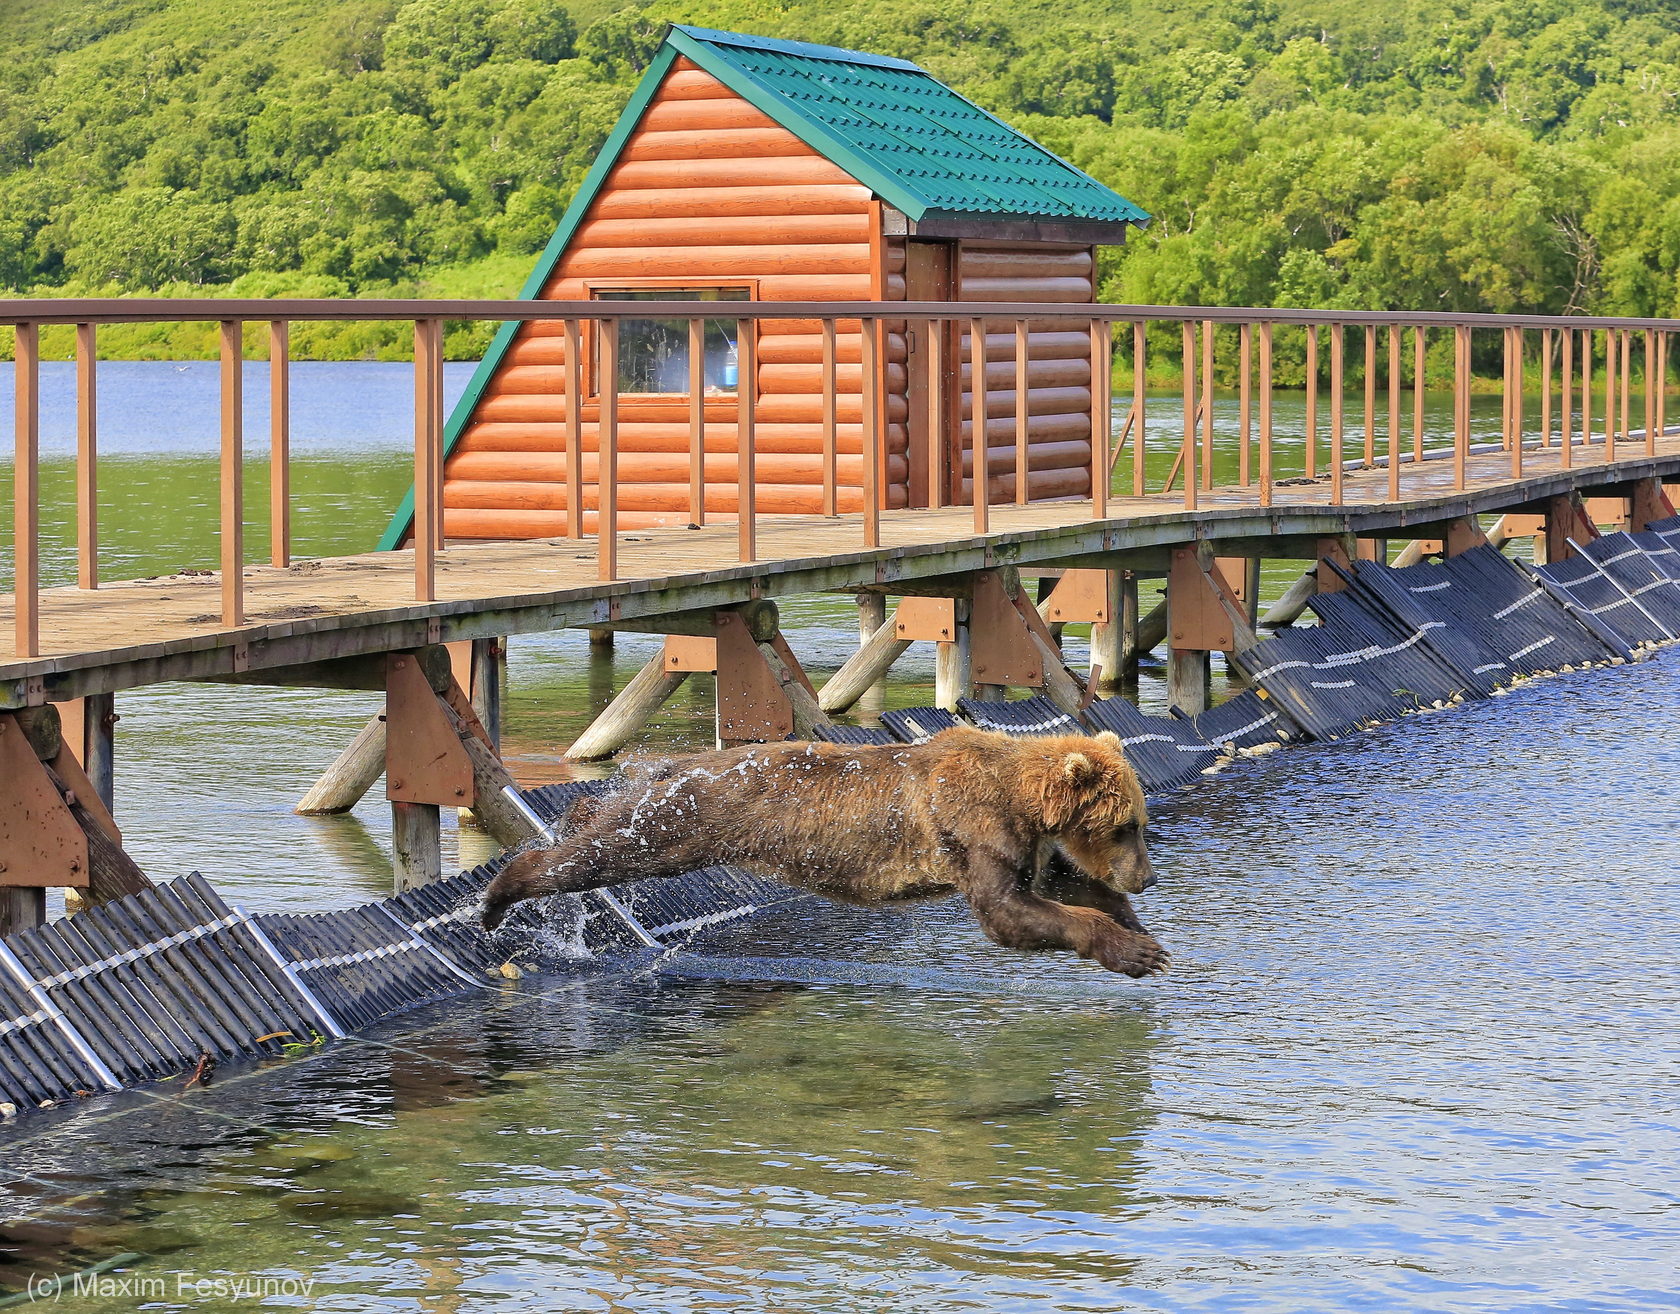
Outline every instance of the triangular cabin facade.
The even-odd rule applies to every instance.
[[[1096,245],[1117,242],[1145,213],[903,60],[678,26],[671,30],[521,295],[553,300],[1094,302]],[[566,532],[564,333],[560,322],[504,325],[445,430],[444,527],[448,539],[560,537]],[[625,321],[619,336],[618,525],[684,524],[690,517],[690,405],[687,330],[653,321]],[[935,505],[971,501],[968,336],[953,325],[942,353],[944,418],[927,405],[928,354],[903,322],[887,322],[882,344],[883,506],[929,506],[930,467],[942,483]],[[818,320],[761,321],[756,331],[756,511],[818,514],[823,508],[823,340]],[[1089,496],[1091,457],[1090,338],[1082,325],[1029,325],[1029,499]],[[705,513],[725,519],[736,514],[736,322],[710,321],[705,342]],[[988,326],[989,501],[1015,501],[1015,336],[1009,324]],[[861,511],[863,434],[860,323],[837,325],[838,512]],[[585,532],[594,530],[598,354],[584,338],[582,418]],[[407,536],[407,507],[386,537],[389,546]]]

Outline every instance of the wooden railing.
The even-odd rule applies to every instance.
[[[835,516],[840,499],[840,324],[859,334],[862,433],[861,542],[879,547],[886,480],[883,362],[889,325],[926,334],[927,504],[939,508],[961,484],[961,460],[970,460],[973,529],[986,532],[993,501],[987,369],[995,330],[1007,325],[1013,336],[1013,500],[1029,499],[1031,326],[1049,324],[1089,333],[1091,366],[1090,516],[1105,518],[1115,477],[1133,498],[1180,487],[1186,509],[1214,487],[1214,375],[1221,358],[1221,330],[1234,327],[1239,420],[1237,480],[1265,507],[1288,493],[1275,470],[1274,368],[1280,335],[1296,335],[1304,360],[1303,478],[1329,474],[1331,503],[1343,502],[1348,422],[1349,331],[1361,335],[1363,465],[1387,464],[1387,498],[1403,497],[1406,466],[1450,455],[1456,487],[1463,488],[1470,449],[1473,334],[1502,333],[1504,437],[1512,477],[1522,477],[1525,449],[1558,445],[1563,467],[1584,459],[1597,430],[1595,459],[1611,461],[1628,438],[1637,356],[1645,451],[1653,452],[1664,421],[1669,336],[1680,328],[1675,320],[1058,304],[284,300],[104,300],[0,301],[0,323],[15,326],[16,375],[14,570],[16,656],[39,654],[39,379],[41,327],[75,325],[77,381],[77,581],[82,589],[98,588],[96,365],[98,328],[114,323],[215,322],[221,327],[221,625],[243,625],[243,325],[267,322],[270,362],[271,487],[269,511],[273,563],[285,567],[291,560],[289,456],[289,329],[293,323],[313,321],[409,321],[414,333],[414,562],[416,599],[436,598],[435,556],[443,546],[443,326],[446,320],[556,323],[566,348],[563,375],[567,532],[584,538],[583,416],[586,325],[598,325],[596,511],[599,578],[617,579],[619,539],[618,328],[625,319],[685,320],[690,333],[688,518],[706,523],[704,325],[709,320],[819,322],[822,343],[821,512]],[[737,510],[740,560],[757,558],[756,434],[758,373],[753,333],[738,331]],[[1153,351],[1182,376],[1183,422],[1166,485],[1151,490],[1147,478],[1146,384]],[[1424,362],[1429,339],[1450,333],[1453,346],[1453,440],[1450,452],[1431,453],[1424,434]],[[961,360],[947,364],[942,353],[967,333],[971,448],[953,453],[944,435],[960,425]],[[1116,335],[1131,358],[1131,397],[1116,443],[1111,381]],[[1525,418],[1524,378],[1531,357],[1540,370],[1538,425]],[[1405,334],[1410,331],[1410,434],[1405,431]],[[1605,368],[1601,411],[1593,413],[1593,368]],[[1386,389],[1385,439],[1379,450],[1379,391]],[[1118,467],[1129,447],[1130,477]]]

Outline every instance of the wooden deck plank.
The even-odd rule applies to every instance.
[[[1260,508],[1257,487],[1224,486],[1200,493],[1196,511],[1184,511],[1181,492],[1110,498],[1105,519],[1095,520],[1088,499],[991,507],[987,534],[976,535],[968,506],[883,514],[880,549],[865,548],[863,515],[764,517],[757,526],[758,561],[740,563],[736,525],[720,517],[699,528],[644,529],[619,536],[619,580],[601,584],[593,539],[454,544],[437,555],[437,602],[415,602],[413,552],[400,551],[245,568],[246,624],[231,629],[220,624],[220,577],[211,574],[104,583],[97,591],[58,587],[41,592],[41,657],[24,660],[0,656],[0,706],[162,680],[227,673],[237,660],[257,667],[370,651],[401,644],[560,628],[780,594],[911,579],[1009,561],[1031,564],[1105,552],[1153,548],[1194,537],[1241,538],[1347,532],[1410,537],[1404,527],[1478,510],[1492,511],[1570,488],[1591,489],[1650,475],[1680,479],[1680,433],[1661,438],[1655,459],[1645,455],[1643,438],[1620,445],[1615,466],[1602,465],[1602,448],[1575,448],[1573,468],[1563,470],[1560,448],[1527,448],[1523,481],[1510,480],[1508,453],[1497,449],[1470,456],[1465,490],[1456,490],[1451,460],[1402,465],[1403,501],[1389,503],[1387,468],[1346,470],[1343,501],[1330,504],[1330,478],[1275,487],[1270,508]],[[0,595],[0,633],[10,634],[14,598]]]

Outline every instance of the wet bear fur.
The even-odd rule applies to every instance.
[[[756,745],[647,762],[628,768],[619,789],[574,807],[561,840],[514,854],[486,891],[483,924],[494,929],[512,904],[728,863],[831,899],[868,905],[962,892],[986,934],[999,945],[1024,950],[1068,949],[1113,971],[1137,977],[1165,969],[1168,955],[1137,919],[1128,897],[1155,883],[1143,836],[1147,820],[1141,787],[1113,734],[1022,739],[959,727],[914,746],[861,746],[798,742]]]

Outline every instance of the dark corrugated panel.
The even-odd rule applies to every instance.
[[[882,724],[901,742],[908,743],[923,742],[943,730],[964,724],[953,713],[934,707],[920,707],[886,712],[881,715]]]
[[[958,701],[960,711],[979,728],[1023,736],[1076,735],[1086,733],[1082,726],[1047,697],[1041,695],[1016,701],[984,701],[962,697]]]
[[[1284,719],[1271,699],[1254,690],[1245,690],[1222,704],[1186,718],[1202,740],[1222,750],[1253,748],[1266,744],[1276,745],[1287,740],[1289,735]]]
[[[1148,794],[1160,794],[1188,785],[1219,757],[1219,749],[1203,740],[1190,720],[1150,717],[1124,697],[1095,700],[1085,711],[1084,718],[1094,731],[1110,731],[1120,738],[1122,749]]]

